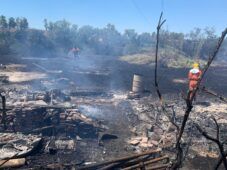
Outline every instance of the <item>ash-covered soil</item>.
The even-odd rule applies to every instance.
[[[27,158],[27,165],[23,168],[34,167],[46,167],[51,164],[72,165],[72,164],[85,165],[109,160],[139,152],[162,148],[164,154],[166,154],[173,159],[175,140],[176,130],[174,126],[171,125],[165,115],[159,112],[160,106],[153,96],[144,97],[139,99],[131,100],[124,98],[127,94],[121,94],[114,97],[108,98],[102,104],[102,98],[99,97],[95,99],[98,104],[93,104],[94,97],[85,99],[87,104],[77,105],[81,110],[81,112],[95,120],[101,121],[102,125],[105,126],[105,130],[94,137],[84,136],[78,132],[78,134],[74,134],[68,133],[69,137],[64,133],[60,135],[74,140],[76,144],[76,148],[74,151],[70,150],[59,150],[55,153],[46,152],[42,149]],[[206,99],[206,103],[201,103],[195,104],[191,117],[185,131],[183,138],[185,149],[189,146],[183,169],[212,169],[219,154],[217,146],[212,142],[208,141],[197,131],[193,125],[193,122],[198,122],[210,134],[215,135],[215,125],[209,118],[212,114],[216,118],[220,126],[222,140],[226,139],[226,111],[227,107],[217,108],[222,103],[213,98],[207,99],[207,96],[198,97],[198,100],[202,100]],[[176,122],[180,125],[184,111],[185,103],[177,96],[170,101],[166,101],[169,105],[173,105],[175,109],[177,119]],[[100,138],[105,134],[115,135],[117,138],[100,140]],[[51,137],[43,135],[44,139],[43,145],[45,146]],[[211,108],[216,106],[216,113]],[[56,136],[54,140],[60,137]],[[206,107],[208,103],[210,106]]]
[[[113,159],[127,155],[157,148],[162,148],[163,154],[167,154],[170,158],[174,159],[174,146],[176,139],[176,129],[169,121],[166,115],[161,112],[160,105],[153,86],[154,72],[153,68],[145,65],[143,67],[126,63],[113,59],[97,58],[93,61],[87,57],[78,59],[78,62],[71,62],[59,59],[52,59],[49,61],[36,60],[30,62],[20,61],[23,66],[6,64],[6,68],[1,68],[2,76],[9,76],[8,80],[4,79],[1,83],[2,90],[6,93],[7,108],[13,108],[6,113],[15,119],[15,131],[19,131],[27,134],[37,134],[43,137],[43,141],[40,145],[39,149],[33,152],[33,154],[27,157],[27,164],[21,168],[38,168],[50,166],[54,168],[59,165],[69,165],[81,166]],[[215,124],[210,120],[210,116],[214,116],[220,126],[221,137],[222,141],[226,139],[227,108],[226,103],[208,95],[203,92],[199,92],[183,137],[183,141],[186,151],[189,146],[183,169],[212,169],[218,157],[218,149],[214,143],[206,140],[194,127],[192,123],[197,123],[212,135],[215,135]],[[164,96],[164,101],[171,116],[173,108],[176,114],[176,124],[181,124],[186,105],[180,94],[182,92],[186,93],[187,89],[187,69],[173,69],[160,67],[158,72],[159,78],[160,89]],[[227,70],[225,66],[217,68],[211,68],[207,73],[203,85],[223,96],[227,95],[226,87],[227,81],[227,77],[225,73]],[[127,99],[128,92],[131,90],[132,78],[135,73],[144,75],[144,88],[151,93],[143,94],[140,98],[134,99]],[[69,141],[73,140],[76,148],[70,149],[62,149],[56,148],[55,140]],[[55,125],[55,128],[32,132],[35,129]],[[44,98],[46,93],[51,96],[53,90],[52,102]],[[14,132],[10,123],[8,131]],[[32,63],[38,64],[45,69],[36,66]],[[66,126],[66,123],[71,124]]]

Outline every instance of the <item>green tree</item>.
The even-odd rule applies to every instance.
[[[20,22],[20,29],[23,30],[24,30],[28,29],[28,24],[29,26],[27,19],[26,18],[22,18]]]
[[[209,57],[209,56],[214,49],[217,42],[217,36],[215,34],[215,29],[213,28],[208,28],[208,27],[204,29],[204,38],[202,46],[201,44],[200,52],[200,56],[201,58],[205,58]]]
[[[54,45],[54,43],[46,36],[45,36],[43,31],[39,30],[33,30],[29,32],[27,41],[28,45],[29,53],[30,55],[38,57],[43,55],[51,57],[56,55],[54,55],[56,51]]]
[[[55,44],[58,48],[63,53],[67,52],[69,49],[73,47],[73,38],[71,29],[71,25],[68,21],[64,20],[60,20],[60,21],[53,22],[49,22],[47,28],[49,31],[49,37],[51,41],[55,42]]]
[[[138,35],[135,31],[134,29],[126,29],[123,36],[125,40],[125,44],[123,52],[123,54],[130,54],[137,53],[139,49],[139,44],[137,40],[138,36]]]
[[[101,29],[95,31],[96,39],[97,43],[96,41],[97,47],[96,45],[97,53],[102,54],[115,56],[113,55],[120,55],[122,54],[123,46],[124,45],[123,42],[121,34],[118,32],[113,24],[107,24],[105,28]]]
[[[17,30],[20,30],[20,26],[21,20],[18,16],[16,19],[16,26]]]
[[[44,27],[47,32],[48,28],[48,23],[47,19],[44,19],[43,23],[44,21]]]
[[[139,35],[138,38],[139,46],[142,47],[149,47],[154,43],[154,39],[152,39],[152,37],[150,33],[143,33]]]
[[[29,26],[27,19],[23,17],[24,18],[16,18],[16,23],[18,31],[19,30],[24,30],[28,29],[28,24]]]
[[[7,21],[5,16],[1,15],[0,18],[0,29],[7,29],[8,26]]]
[[[93,27],[87,25],[85,26],[84,26],[80,28],[79,27],[77,38],[77,43],[79,43],[83,46],[87,46],[86,47],[90,46],[93,42],[95,37],[94,38],[95,32],[95,31]]]
[[[12,17],[10,17],[8,23],[9,30],[10,29],[15,29],[17,24],[16,23],[15,19]]]

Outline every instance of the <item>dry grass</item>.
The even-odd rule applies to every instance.
[[[161,64],[171,68],[190,68],[194,62],[195,60],[188,57],[178,51],[179,50],[168,48],[170,49],[160,49],[159,56],[159,63],[161,63]],[[155,58],[155,53],[150,51],[150,52],[140,54],[136,54],[123,56],[120,57],[120,60],[123,61],[127,62],[131,64],[143,65],[147,64],[151,65],[154,64]],[[199,60],[199,61],[201,65],[205,65],[205,61],[203,60]]]
[[[32,81],[33,80],[46,78],[46,74],[41,73],[37,72],[25,72],[15,71],[13,72],[1,72],[1,75],[8,76],[8,80],[11,82],[15,83],[15,82],[19,83],[20,82]]]
[[[25,66],[27,65],[13,64],[8,64],[10,65],[6,65],[6,68],[1,70],[0,72],[0,76],[7,76],[9,81],[9,82],[16,83],[24,82],[29,81],[40,79],[46,78],[47,76],[46,74],[38,72],[25,72],[20,70],[27,67]]]

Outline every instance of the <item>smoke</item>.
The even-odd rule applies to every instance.
[[[79,108],[80,111],[85,115],[92,118],[99,118],[103,116],[104,115],[103,110],[104,109],[101,109],[95,106],[87,105],[80,105]]]
[[[35,60],[31,60],[28,64],[33,68],[40,71],[48,74],[48,79],[53,81],[58,80],[54,82],[56,88],[66,89],[68,84],[70,86],[75,90],[106,91],[118,90],[125,89],[125,86],[129,85],[128,77],[124,78],[125,75],[128,76],[127,73],[119,73],[124,70],[118,62],[116,57],[105,56],[90,54],[82,53],[75,58],[64,56],[48,58],[46,61],[44,56]]]

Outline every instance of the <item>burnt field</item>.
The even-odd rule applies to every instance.
[[[44,73],[48,73],[48,78],[49,80],[53,78],[55,79],[66,78],[64,80],[68,81],[72,81],[76,84],[78,88],[95,89],[102,89],[102,91],[130,91],[132,87],[133,74],[141,74],[144,78],[144,89],[150,91],[155,94],[154,85],[154,65],[141,65],[131,64],[121,61],[114,57],[98,56],[84,56],[74,60],[70,60],[58,58],[39,60],[23,60],[18,63],[26,63],[27,66],[22,70],[27,71],[36,71]],[[188,82],[187,77],[189,68],[170,68],[163,66],[158,66],[158,80],[161,88],[164,94],[170,93],[175,94],[181,91],[186,91]],[[219,63],[219,66],[210,67],[202,83],[204,86],[221,94],[226,95],[225,86],[227,80],[225,72],[226,74],[227,69],[224,63]],[[60,82],[54,84],[53,88],[57,86],[60,88],[65,84]],[[39,88],[38,83],[36,88]]]
[[[144,65],[140,66],[126,63],[113,58],[106,58],[102,56],[81,56],[75,60],[56,58],[49,59],[25,58],[17,62],[4,63],[4,67],[1,68],[1,87],[6,99],[6,119],[1,125],[1,147],[2,159],[17,158],[25,158],[26,162],[19,167],[23,169],[30,168],[70,169],[75,168],[84,168],[102,162],[149,151],[156,151],[149,157],[149,161],[162,157],[167,158],[147,165],[147,167],[163,166],[163,169],[169,166],[175,152],[174,147],[176,140],[176,129],[161,110],[154,86],[154,71],[153,66]],[[204,127],[208,133],[215,136],[216,130],[215,123],[210,120],[211,115],[215,117],[220,128],[220,137],[224,142],[226,138],[227,108],[226,103],[200,90],[198,95],[183,136],[183,142],[187,155],[182,169],[212,169],[216,164],[219,154],[217,146],[212,142],[204,138],[192,124],[197,123]],[[163,97],[167,105],[167,111],[171,113],[174,108],[175,122],[180,126],[186,105],[181,95],[187,92],[187,78],[188,68],[179,69],[163,67],[159,67],[159,82]],[[211,67],[202,83],[205,87],[223,96],[227,95],[226,86],[227,82],[226,67]],[[137,98],[129,98],[128,95],[132,88],[133,74],[139,74],[143,76],[145,92]],[[126,169],[136,164],[132,163],[120,169]],[[24,140],[33,135],[34,140]],[[11,154],[5,155],[6,147]],[[24,135],[15,137],[16,132]],[[26,152],[20,155],[21,150]],[[40,141],[34,144],[35,140]]]

